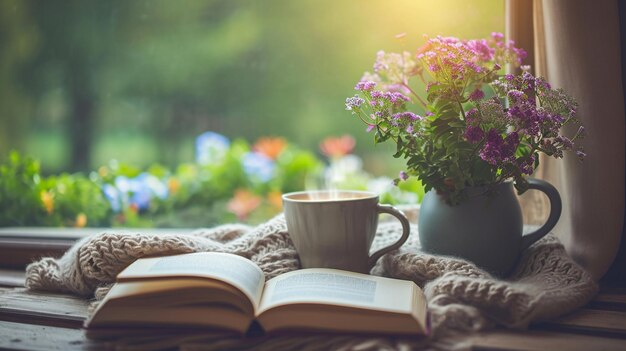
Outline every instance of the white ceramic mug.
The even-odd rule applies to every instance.
[[[364,273],[368,273],[382,255],[401,246],[409,236],[410,228],[408,220],[400,211],[389,205],[380,205],[378,195],[370,192],[336,190],[338,191],[306,191],[289,193],[282,196],[285,215],[289,234],[299,255],[302,268],[334,268]],[[403,231],[401,236],[396,242],[369,255],[369,251],[376,233],[379,213],[387,213],[396,217],[402,223]]]

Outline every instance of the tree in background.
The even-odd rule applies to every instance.
[[[130,2],[123,26],[122,48],[114,63],[109,64],[105,80],[113,93],[112,98],[140,107],[149,118],[137,121],[140,128],[147,131],[157,141],[154,145],[162,162],[172,165],[180,161],[181,148],[185,141],[192,141],[195,136],[205,130],[224,131],[226,120],[234,105],[245,104],[254,99],[253,83],[256,79],[250,72],[246,72],[250,58],[259,42],[259,21],[251,9],[233,1],[185,1],[182,7],[180,3],[169,1],[151,1],[147,2]],[[131,18],[141,18],[137,22]]]
[[[33,111],[32,106],[32,99],[21,82],[18,72],[21,66],[32,57],[39,40],[37,31],[33,27],[33,23],[26,8],[17,0],[0,1],[0,141],[0,151],[23,146],[23,134],[25,133]]]
[[[66,112],[62,121],[69,144],[70,162],[70,170],[87,170],[91,166],[90,159],[99,105],[100,95],[105,94],[97,84],[104,68],[116,51],[112,49],[119,37],[115,27],[109,23],[117,21],[117,11],[123,11],[124,2],[112,1],[29,1],[22,4],[30,14],[39,38],[36,54],[23,67],[23,78],[35,99],[41,99],[51,90],[59,90],[65,101]]]
[[[352,134],[357,136],[357,153],[365,155],[375,152],[386,154],[386,150],[376,149],[343,112],[344,97],[372,59],[372,53],[379,49],[394,51],[421,41],[422,33],[477,37],[503,29],[503,4],[485,0],[460,3],[454,0],[430,1],[397,0],[392,6],[387,1],[333,0],[279,0],[257,1],[233,0],[156,0],[112,1],[79,0],[17,1],[7,0],[0,3],[0,153],[17,148],[40,159],[44,174],[61,170],[89,170],[114,158],[141,166],[157,161],[170,166],[193,159],[193,139],[203,131],[212,130],[232,138],[241,137],[251,141],[263,135],[283,136],[297,144],[312,150],[327,135]],[[376,174],[389,168],[388,161],[377,161]],[[405,31],[405,43],[393,40],[395,35]]]

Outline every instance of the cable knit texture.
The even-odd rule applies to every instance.
[[[451,344],[450,338],[439,338],[452,332],[484,330],[498,325],[513,328],[525,328],[531,323],[556,317],[582,306],[590,300],[597,291],[597,285],[591,277],[566,254],[563,246],[554,235],[549,234],[524,252],[515,270],[507,280],[499,280],[472,264],[461,259],[428,254],[420,251],[417,228],[412,226],[410,239],[401,248],[382,257],[370,273],[389,277],[411,280],[423,288],[427,298],[433,333],[431,338],[419,340],[403,340],[399,338],[334,337],[291,338],[287,336],[244,342],[240,339],[196,337],[189,339],[177,339],[178,344],[194,349],[211,349],[215,347],[265,349],[327,349],[332,348],[385,349],[422,348],[443,349],[458,348],[459,343]],[[236,223],[184,234],[152,235],[112,230],[79,241],[59,259],[45,258],[28,265],[26,285],[29,289],[71,293],[100,301],[114,281],[117,274],[137,258],[205,251],[228,252],[248,258],[261,268],[268,279],[299,268],[298,256],[289,237],[284,217],[280,215],[254,228]],[[394,221],[381,221],[372,250],[388,245],[396,240],[402,232],[401,226]],[[405,212],[410,216],[415,209],[406,208]]]

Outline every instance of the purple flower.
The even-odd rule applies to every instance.
[[[404,112],[397,113],[392,116],[392,118],[396,120],[415,121],[423,119],[421,116],[417,115],[414,113],[409,111]]]
[[[495,50],[489,46],[485,39],[481,39],[479,40],[469,40],[467,43],[468,46],[478,58],[483,61],[488,61],[492,59]]]
[[[571,139],[570,139],[565,136],[562,136],[560,135],[555,138],[554,142],[561,145],[562,147],[566,149],[570,149],[573,148],[574,145]]]
[[[387,91],[396,92],[398,92],[406,95],[410,94],[410,91],[405,85],[401,84],[390,84],[386,86]]]
[[[376,85],[376,83],[372,81],[361,81],[357,83],[354,89],[356,90],[363,91],[371,91]]]
[[[479,117],[479,113],[477,109],[475,108],[469,109],[466,113],[465,117],[467,122],[472,122],[478,118]]]
[[[483,91],[482,90],[477,88],[469,95],[469,99],[472,101],[478,101],[483,99],[485,95]]]
[[[373,67],[374,72],[378,73],[379,71],[383,71],[388,69],[389,67],[387,63],[385,61],[385,52],[381,50],[377,52],[377,57]]]
[[[483,139],[484,135],[484,133],[480,126],[468,125],[464,134],[464,135],[468,142],[474,144],[478,142]]]
[[[521,90],[534,90],[535,86],[535,78],[531,73],[524,71],[522,74]]]
[[[509,45],[513,52],[517,57],[517,63],[520,64],[521,64],[523,59],[527,57],[527,53],[524,49],[520,48],[513,47],[513,45],[511,44]]]
[[[502,163],[511,162],[519,143],[519,136],[516,131],[511,133],[504,139],[496,129],[492,128],[487,134],[487,140],[483,148],[480,152],[481,159],[493,165],[501,165]]]
[[[346,110],[350,110],[357,109],[366,101],[357,95],[353,97],[347,98],[345,102],[346,108]]]
[[[529,156],[518,159],[518,165],[523,174],[530,175],[534,172],[535,157],[534,154]]]
[[[519,146],[520,140],[518,132],[514,131],[508,134],[505,140],[504,150],[503,155],[504,153],[505,158],[510,158],[514,156],[518,146]]]
[[[511,178],[521,181],[522,177],[533,173],[539,152],[559,159],[566,150],[578,150],[577,138],[583,136],[583,129],[575,135],[562,136],[560,130],[564,123],[577,124],[575,100],[560,89],[553,89],[543,78],[532,76],[529,67],[521,67],[522,73],[514,75],[508,74],[498,78],[505,64],[519,67],[527,54],[501,33],[494,32],[486,39],[467,40],[438,36],[430,39],[413,54],[408,52],[396,53],[378,52],[374,74],[366,73],[354,87],[368,104],[354,98],[345,101],[348,109],[356,109],[369,131],[379,128],[399,145],[410,166],[406,171],[412,174],[423,175],[415,162],[433,150],[442,154],[442,163],[436,166],[442,170],[438,177],[448,180],[442,186],[453,196],[464,179],[486,183]],[[446,157],[469,158],[471,162],[478,161],[489,169],[490,174],[484,174],[482,169],[456,169],[445,163]],[[427,93],[421,96],[408,88],[412,77],[419,77]],[[474,106],[467,109],[463,106],[464,115],[461,120],[449,121],[445,119],[458,118],[458,102]],[[409,111],[416,102],[420,102],[425,111],[422,117]],[[486,90],[480,88],[488,84],[492,89],[491,99],[486,97]],[[401,172],[396,181],[406,178],[407,174]],[[435,142],[445,133],[441,145]],[[461,138],[461,144],[449,142]],[[444,128],[447,122],[454,128]],[[585,157],[581,149],[577,156]],[[444,125],[442,129],[430,127]]]
[[[409,178],[408,174],[404,171],[400,171],[399,174],[399,178],[402,180],[407,180]]]
[[[521,101],[526,97],[524,93],[522,91],[518,90],[510,90],[507,94],[512,103],[517,103]]]
[[[382,98],[383,96],[383,92],[378,90],[371,92],[371,98],[374,99]]]
[[[393,104],[402,104],[402,103],[410,101],[408,97],[403,94],[399,92],[385,92],[382,96]]]
[[[521,101],[511,106],[507,113],[508,119],[515,125],[516,129],[522,131],[526,134],[533,137],[537,137],[541,135],[543,129],[544,135],[549,126],[556,127],[553,118],[555,116],[551,116],[541,109],[537,109],[535,105],[526,100],[525,101]],[[555,130],[551,130],[552,133],[558,133],[558,126]]]
[[[504,37],[504,35],[502,33],[498,32],[492,32],[491,35],[492,38],[497,41],[502,41]]]
[[[576,155],[581,161],[585,158],[583,157],[586,157],[586,153],[582,150],[578,150],[576,151]]]
[[[536,80],[536,84],[538,88],[546,90],[550,90],[551,89],[551,85],[542,77],[537,77]]]

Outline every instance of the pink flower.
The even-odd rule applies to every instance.
[[[468,47],[475,53],[479,59],[483,61],[487,61],[492,60],[495,49],[490,47],[485,39],[481,39],[477,40],[471,40],[467,42]]]
[[[481,89],[477,88],[469,95],[469,99],[472,101],[476,101],[475,102],[483,99],[485,95],[483,91]]]

